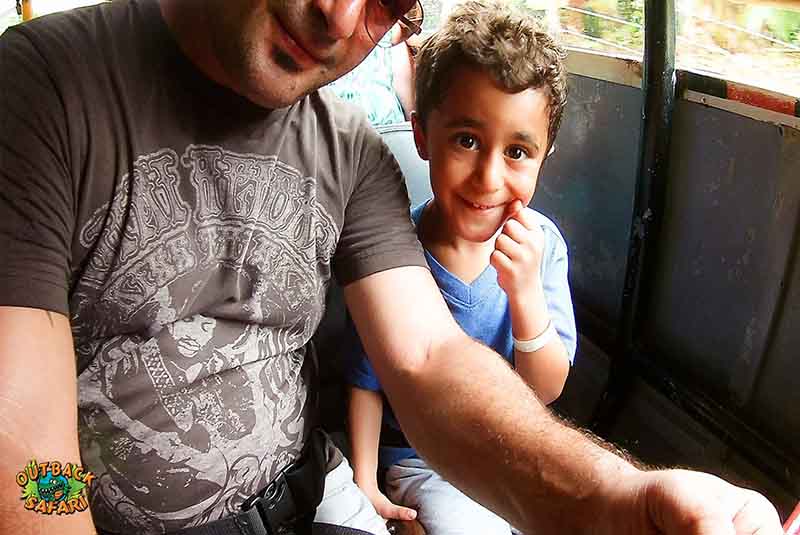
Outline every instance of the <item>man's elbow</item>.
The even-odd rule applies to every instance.
[[[415,384],[418,380],[423,380],[431,374],[431,366],[436,367],[441,358],[447,360],[464,348],[464,343],[468,344],[471,340],[460,330],[454,330],[446,335],[441,333],[437,336],[419,336],[414,339],[409,339],[407,344],[397,350],[388,352],[384,360],[385,366],[385,374],[391,377],[386,381],[380,380],[385,384],[393,380],[400,380],[407,385]]]

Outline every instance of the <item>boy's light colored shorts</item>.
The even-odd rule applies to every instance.
[[[327,474],[323,497],[316,514],[315,521],[344,526],[362,530],[375,535],[389,535],[385,522],[378,514],[369,500],[354,481],[354,475],[347,459],[343,458],[341,463]]]
[[[407,459],[389,468],[386,478],[386,493],[391,502],[418,510],[418,519],[429,535],[511,535],[511,529],[508,523],[464,494],[442,478],[421,459]]]

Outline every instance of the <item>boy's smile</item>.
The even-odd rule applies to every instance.
[[[453,241],[485,242],[493,236],[505,221],[509,205],[517,198],[526,206],[533,195],[541,165],[545,157],[548,144],[549,98],[543,89],[529,89],[516,93],[505,92],[489,74],[477,68],[464,66],[456,69],[449,75],[453,82],[440,104],[432,110],[424,126],[414,121],[415,139],[421,156],[430,161],[431,182],[434,198],[429,209],[437,227],[445,229]]]

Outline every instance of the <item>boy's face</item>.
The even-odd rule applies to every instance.
[[[505,91],[486,73],[471,67],[459,67],[453,72],[451,86],[442,103],[429,114],[424,132],[420,121],[414,120],[415,139],[420,156],[430,162],[431,183],[434,196],[433,208],[454,234],[469,241],[482,242],[490,239],[505,222],[509,205],[517,198],[526,206],[533,196],[541,166],[545,158],[548,145],[549,98],[542,89],[529,89],[513,94]]]

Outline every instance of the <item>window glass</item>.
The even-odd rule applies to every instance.
[[[8,4],[0,4],[0,35],[10,26],[17,24],[21,19],[13,2],[9,2]]]
[[[800,93],[800,0],[675,0],[677,26],[676,61],[679,68],[706,73],[716,77],[756,86],[797,97]],[[552,31],[559,34],[562,42],[568,47],[637,59],[642,59],[644,30],[644,0],[507,0],[528,7],[544,17]],[[458,0],[425,0],[426,21],[425,29],[431,31],[436,28],[449,10]]]
[[[678,0],[675,7],[678,12],[677,63],[680,68],[706,73],[716,77],[764,88],[796,97],[800,96],[800,0],[751,0],[745,3],[726,0]]]
[[[562,42],[569,47],[597,51],[608,54],[641,60],[643,55],[644,17],[644,0],[582,0],[554,1],[550,3],[559,5],[559,15],[557,19]]]
[[[9,27],[19,23],[22,19],[23,3],[25,4],[25,14],[29,13],[34,17],[78,7],[96,4],[106,0],[0,0],[0,35]]]
[[[526,7],[541,16],[553,33],[560,34],[561,41],[567,46],[573,48],[592,50],[610,54],[641,59],[643,51],[643,0],[506,0],[513,3]],[[425,11],[424,31],[433,31],[438,27],[454,5],[464,0],[423,0]]]
[[[32,11],[34,16],[39,16],[83,6],[91,5],[100,3],[105,0],[27,0],[30,2]]]

